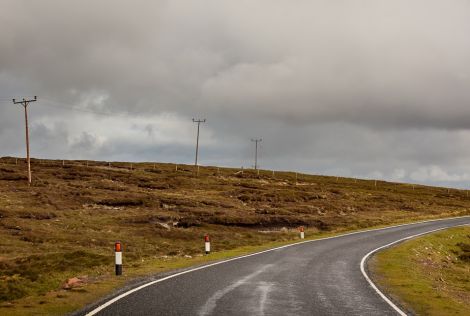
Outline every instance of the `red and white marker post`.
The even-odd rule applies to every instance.
[[[303,239],[304,239],[305,235],[304,234],[304,227],[302,226],[299,227],[300,234],[300,238]]]
[[[119,241],[115,243],[115,274],[118,275],[122,275],[122,249],[121,244]]]
[[[209,235],[206,234],[204,237],[205,243],[205,253],[208,254],[210,253],[210,240]]]

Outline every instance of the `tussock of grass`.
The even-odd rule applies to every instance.
[[[25,304],[33,311],[46,310],[53,313],[57,300],[56,293],[66,279],[80,275],[88,275],[90,282],[84,286],[90,294],[73,294],[74,302],[64,302],[59,310],[69,310],[92,299],[113,283],[113,245],[116,240],[123,242],[125,271],[130,274],[143,269],[148,263],[157,262],[165,268],[171,260],[181,260],[187,264],[203,252],[203,237],[207,232],[211,237],[214,251],[231,251],[245,247],[255,247],[272,242],[291,242],[298,238],[297,227],[301,225],[307,228],[306,235],[331,233],[421,219],[470,214],[470,198],[462,191],[422,186],[415,186],[378,181],[376,187],[373,181],[305,175],[283,172],[260,171],[259,175],[252,170],[241,170],[227,168],[201,167],[198,175],[193,166],[179,165],[177,172],[174,164],[133,163],[130,171],[130,163],[88,162],[88,168],[84,161],[57,161],[32,159],[33,185],[29,188],[25,180],[26,170],[22,159],[15,165],[15,158],[1,158],[0,163],[0,275],[1,280],[0,315],[4,312],[1,306],[13,306],[15,311]],[[35,299],[42,295],[54,295],[42,303]],[[35,265],[41,265],[47,272],[36,270]],[[32,275],[37,275],[37,280],[31,281]]]
[[[39,294],[44,294],[50,290],[51,272],[58,272],[66,270],[72,273],[79,273],[90,268],[107,264],[111,260],[110,256],[105,256],[83,251],[79,251],[39,255],[34,255],[18,258],[14,260],[5,260],[0,262],[0,296],[0,300],[5,301],[9,301],[30,295]],[[54,285],[53,289],[58,287]]]
[[[369,266],[377,283],[407,310],[420,315],[470,315],[470,309],[470,227],[459,227],[436,233],[409,241],[379,253],[372,259]]]
[[[457,254],[459,259],[464,262],[469,263],[470,263],[470,234],[466,237],[468,237],[468,240],[465,242],[460,242],[455,245],[461,249],[454,252],[458,253]]]

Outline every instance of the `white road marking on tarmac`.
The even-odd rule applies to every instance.
[[[271,292],[273,285],[272,283],[265,282],[261,282],[260,286],[259,284],[256,290],[260,291],[259,308],[259,315],[265,315],[265,309],[269,292]]]

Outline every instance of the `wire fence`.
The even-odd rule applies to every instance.
[[[303,173],[261,169],[247,168],[242,167],[238,168],[181,164],[169,163],[139,162],[125,162],[105,161],[85,160],[45,159],[31,158],[31,165],[34,171],[43,168],[53,168],[60,169],[83,168],[98,169],[103,171],[155,173],[168,173],[184,175],[195,177],[233,177],[241,179],[254,179],[276,181],[282,184],[289,185],[310,185],[327,184],[330,189],[335,186],[339,189],[347,187],[381,191],[413,191],[413,193],[419,193],[420,191],[433,192],[437,194],[461,194],[469,198],[469,191],[461,189],[429,186],[416,184],[399,183],[373,179],[363,179],[317,175],[312,175]],[[26,171],[26,158],[10,157],[0,157],[0,165],[24,167]]]

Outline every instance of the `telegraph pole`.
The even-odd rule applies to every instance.
[[[200,123],[205,123],[206,121],[206,119],[197,119],[197,120],[193,118],[192,121],[195,123],[197,123],[197,136],[196,149],[195,162],[195,166],[199,165],[198,164],[198,153],[199,137],[200,127]]]
[[[34,99],[27,100],[23,97],[22,101],[17,101],[14,99],[12,100],[14,104],[20,104],[24,107],[25,119],[26,142],[27,163],[28,167],[28,185],[31,185],[32,180],[31,171],[30,159],[29,140],[28,115],[27,108],[29,104],[29,103],[37,101],[37,96],[34,96]]]
[[[260,138],[258,139],[251,139],[252,142],[255,142],[255,160],[254,169],[257,170],[258,166],[257,162],[258,158],[258,143],[262,141],[262,139]]]

